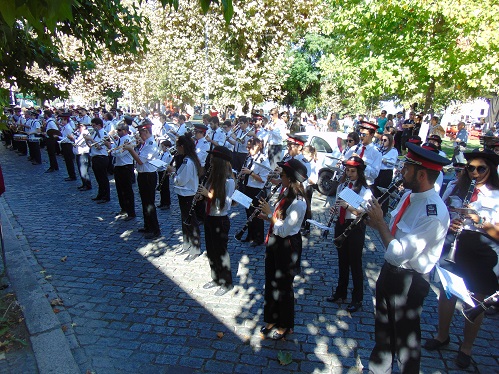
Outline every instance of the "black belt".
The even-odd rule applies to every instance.
[[[413,269],[407,269],[395,266],[386,261],[385,262],[386,266],[392,271],[401,272],[406,272],[416,274],[425,275],[423,274],[422,274]]]
[[[92,158],[105,157],[107,158],[109,156],[101,155],[94,155],[96,156],[92,156]]]

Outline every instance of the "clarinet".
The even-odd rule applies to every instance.
[[[335,202],[335,204],[333,208],[333,212],[330,215],[327,222],[327,227],[331,227],[334,223],[335,224],[338,218],[339,208],[338,202]],[[321,238],[325,240],[328,236],[329,230],[324,230],[321,235]],[[349,182],[349,178],[346,178],[345,182],[344,182],[346,186]]]
[[[333,240],[333,242],[337,248],[341,248],[344,242],[349,235],[352,230],[363,221],[368,217],[367,212],[363,212],[357,216],[355,220],[346,228],[344,232]],[[403,179],[394,180],[384,193],[377,199],[378,203],[381,204],[389,198],[394,191],[398,189],[399,186],[403,183]]]
[[[196,193],[193,197],[192,203],[189,212],[188,216],[183,223],[186,225],[190,226],[190,222],[195,209],[196,203],[200,200],[201,196],[200,192],[196,192]],[[206,187],[205,185],[208,179],[209,174],[211,170],[212,165],[210,163],[210,166],[205,174],[201,183],[200,184]]]
[[[249,225],[252,221],[261,211],[259,208],[255,208],[253,212],[248,218],[244,226],[239,232],[235,234],[234,238],[239,241],[241,241],[242,237],[247,230],[249,226]],[[265,200],[267,201],[267,202],[271,200],[271,199],[281,186],[281,182],[273,188]],[[263,192],[268,187],[267,185],[268,181],[259,193],[255,197],[258,201],[260,197]]]
[[[454,237],[450,247],[449,252],[445,260],[451,263],[455,263],[455,255],[457,248],[457,243],[462,229],[460,229],[452,233]],[[475,188],[477,182],[476,179],[472,179],[465,198],[463,201],[463,207],[467,206],[469,204],[474,192]],[[463,214],[458,216],[463,219],[464,218]]]

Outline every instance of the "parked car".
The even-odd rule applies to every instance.
[[[301,132],[296,134],[308,137],[306,145],[311,145],[316,149],[318,158],[319,168],[317,187],[320,193],[329,196],[335,194],[338,183],[339,170],[335,167],[342,152],[346,145],[347,134],[339,132]]]

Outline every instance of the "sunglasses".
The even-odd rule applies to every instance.
[[[466,164],[466,169],[470,172],[475,172],[473,171],[477,170],[478,174],[484,174],[488,169],[488,167],[484,166],[480,166],[476,167],[468,164],[467,166]]]
[[[360,133],[359,135],[360,137],[364,137],[369,135],[369,133]]]
[[[385,142],[389,142],[389,140],[387,139],[382,139],[382,142],[385,143]]]
[[[352,143],[355,141],[352,139],[348,139],[347,141],[348,143]]]

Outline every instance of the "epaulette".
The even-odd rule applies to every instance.
[[[311,161],[306,160],[308,159],[303,158],[301,161],[304,163],[308,163]]]
[[[148,145],[152,145],[153,143],[153,141],[149,141]]]
[[[189,159],[185,158],[184,157],[183,164],[187,164],[188,160]]]
[[[260,163],[263,163],[265,160],[265,158],[263,157],[260,158]]]
[[[426,210],[427,216],[433,216],[431,215],[437,216],[437,208],[436,204],[427,204],[426,206]]]
[[[305,201],[305,198],[303,196],[299,195],[298,196],[297,194],[296,199],[300,201]]]

